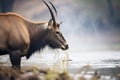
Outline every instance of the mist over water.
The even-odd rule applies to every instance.
[[[119,49],[120,37],[119,25],[120,26],[118,23],[120,22],[119,19],[118,12],[119,14],[118,8],[115,6],[111,6],[115,8],[114,9],[110,7],[109,0],[107,3],[107,0],[100,0],[102,1],[94,0],[89,1],[87,0],[77,0],[75,1],[69,1],[66,3],[62,4],[62,6],[60,6],[60,20],[62,20],[64,21],[62,25],[61,29],[66,37],[67,37],[69,43],[71,48],[77,49],[79,45],[80,50],[84,48],[85,50],[89,48],[91,49],[93,46],[93,50],[97,48],[98,49],[110,49],[111,51],[112,47],[114,49]],[[115,1],[111,1],[114,2],[111,4],[116,4],[116,2]],[[116,17],[117,15],[117,19]]]

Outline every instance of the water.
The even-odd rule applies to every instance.
[[[73,53],[70,54],[70,58],[72,58],[72,62],[71,63],[72,65],[70,66],[79,67],[79,65],[84,65],[89,64],[94,67],[100,67],[98,68],[103,67],[101,68],[105,67],[103,68],[108,67],[112,67],[119,66],[120,64],[119,65],[120,56],[119,52],[111,51],[94,51],[96,52],[90,51],[92,52],[87,52]]]
[[[79,70],[83,67],[87,65],[91,66],[90,67],[90,68],[85,76],[89,78],[91,74],[94,74],[94,71],[97,70],[98,70],[98,71],[101,76],[101,78],[104,77],[105,79],[106,80],[119,80],[120,70],[120,52],[118,51],[80,51],[82,52],[70,53],[69,51],[69,58],[71,61],[70,60],[68,66],[70,73],[75,73],[75,72],[79,73]],[[34,54],[31,58],[27,60],[24,58],[22,58],[22,66],[35,66],[39,67],[46,68],[53,66],[53,63],[54,65],[55,61],[57,61],[59,62],[63,60],[65,56],[65,54],[63,53],[57,52],[60,53],[55,55],[56,51],[55,53],[53,50],[53,53],[48,53],[44,52],[41,54],[37,54],[39,53]],[[9,60],[8,55],[3,55],[5,56],[0,56],[0,62],[2,66],[9,66],[11,65]],[[57,60],[55,60],[55,56],[56,56]],[[112,75],[112,79],[111,77]]]

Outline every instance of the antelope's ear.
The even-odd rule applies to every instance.
[[[62,21],[58,24],[61,25],[63,22]]]
[[[60,26],[63,22],[60,22],[58,25],[59,28]]]
[[[53,20],[51,18],[48,23],[48,26],[53,26]]]
[[[48,29],[51,29],[53,25],[53,20],[51,18],[48,23]]]

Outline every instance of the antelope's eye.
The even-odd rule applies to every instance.
[[[60,34],[60,32],[56,31],[56,34]]]

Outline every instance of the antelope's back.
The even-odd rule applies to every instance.
[[[1,49],[4,50],[8,49],[8,43],[11,47],[15,48],[19,48],[25,44],[27,42],[28,44],[29,40],[29,36],[26,25],[25,24],[24,19],[23,19],[20,17],[14,14],[4,13],[0,13],[0,51]]]

